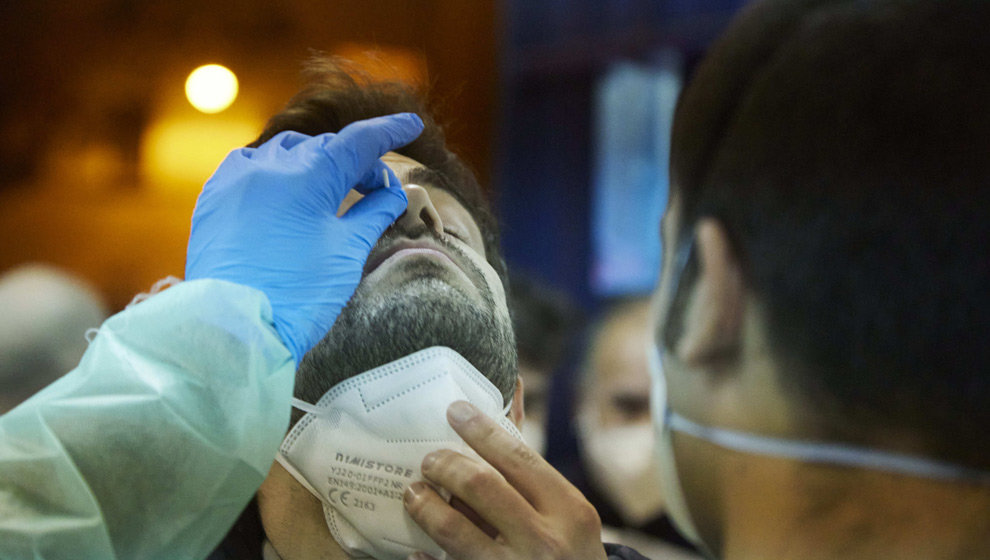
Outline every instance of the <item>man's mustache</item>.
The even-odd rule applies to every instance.
[[[370,253],[366,262],[379,261],[382,254],[387,254],[396,243],[403,241],[415,240],[425,237],[438,244],[447,255],[463,270],[482,293],[490,295],[490,290],[485,280],[484,273],[466,254],[462,248],[447,238],[446,234],[439,234],[430,229],[424,224],[411,228],[407,228],[395,224],[385,231]]]

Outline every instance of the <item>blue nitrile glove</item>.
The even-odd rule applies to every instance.
[[[407,199],[396,176],[378,159],[382,154],[411,142],[422,130],[422,121],[415,114],[400,114],[354,122],[337,133],[309,136],[289,131],[280,133],[257,148],[241,148],[229,154],[203,188],[195,208],[187,254],[186,279],[220,279],[260,289],[270,300],[276,329],[298,363],[306,352],[324,336],[358,285],[367,256],[385,229],[406,209]],[[339,205],[351,188],[356,188],[366,196],[339,218],[335,216]],[[383,172],[388,174],[391,188],[385,188]]]

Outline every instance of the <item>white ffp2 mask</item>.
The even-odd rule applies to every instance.
[[[446,421],[446,409],[455,400],[467,400],[519,438],[519,431],[505,416],[511,403],[504,408],[500,391],[464,358],[449,348],[431,347],[348,379],[333,387],[314,405],[293,398],[293,405],[307,413],[293,428],[283,441],[276,459],[299,482],[322,502],[327,525],[336,542],[352,557],[368,556],[380,560],[403,559],[418,549],[441,559],[445,554],[413,521],[404,510],[402,497],[410,483],[422,480],[420,468],[423,457],[432,451],[446,447],[477,458]]]

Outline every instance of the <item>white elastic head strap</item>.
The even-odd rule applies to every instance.
[[[701,439],[725,449],[771,457],[778,457],[807,462],[869,469],[938,480],[961,480],[990,485],[990,472],[928,458],[845,444],[806,441],[763,436],[735,430],[705,426],[688,419],[671,410],[668,405],[666,412],[669,429]]]

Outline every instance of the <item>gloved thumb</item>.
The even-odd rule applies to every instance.
[[[367,242],[369,250],[374,245],[384,232],[407,208],[408,200],[406,195],[401,188],[390,187],[392,188],[381,188],[371,191],[349,209],[340,219],[348,223],[349,228]]]

